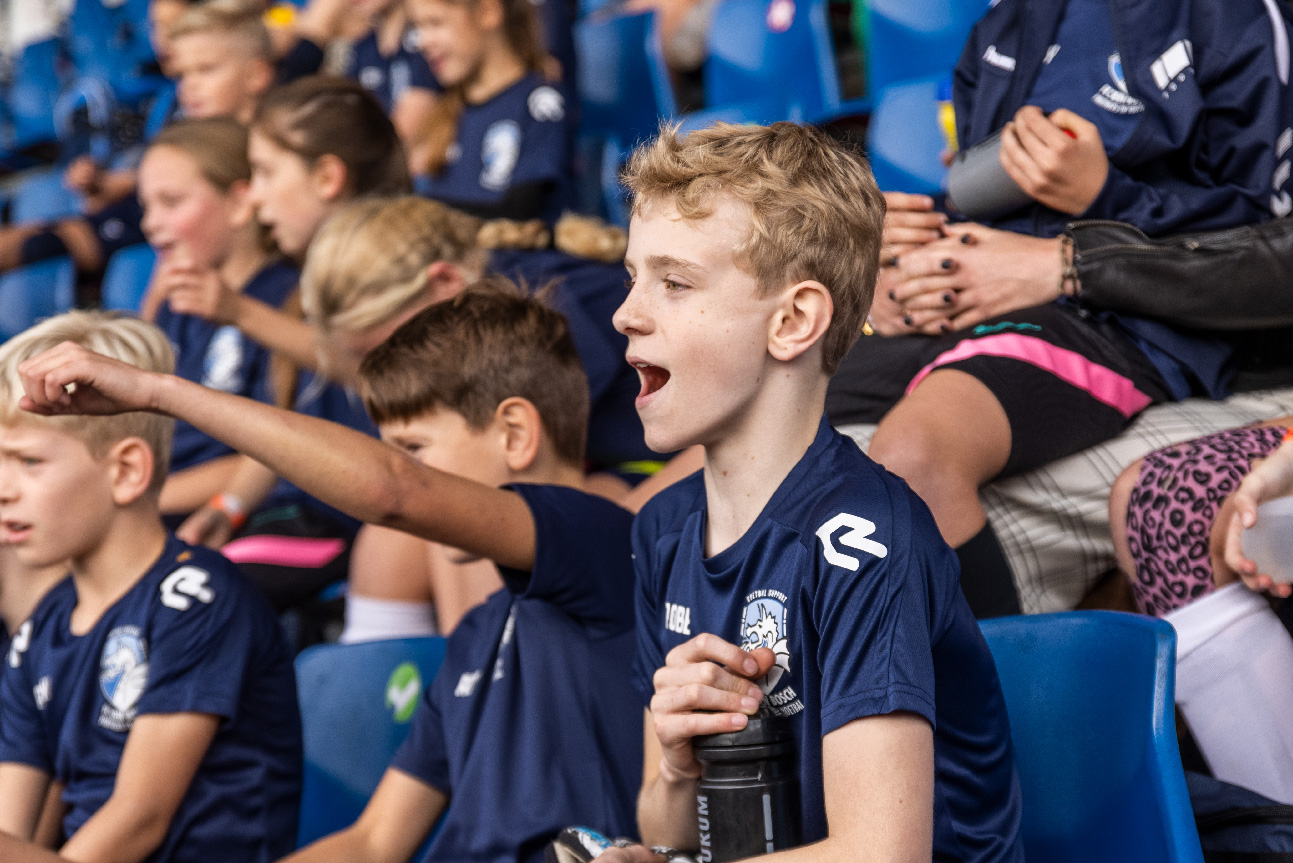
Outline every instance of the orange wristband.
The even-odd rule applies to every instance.
[[[248,520],[245,506],[238,496],[225,492],[216,495],[208,502],[208,506],[220,511],[227,517],[231,525],[232,530],[236,532]]]
[[[1282,437],[1282,442],[1286,442],[1293,441],[1293,427],[1290,427],[1286,432],[1283,438]]]

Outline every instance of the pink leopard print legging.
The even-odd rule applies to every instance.
[[[1128,545],[1136,567],[1132,590],[1142,611],[1153,616],[1163,616],[1210,592],[1214,586],[1208,546],[1212,527],[1225,498],[1235,491],[1255,460],[1266,457],[1279,446],[1286,429],[1279,427],[1248,427],[1221,432],[1155,451],[1146,456],[1129,500],[1126,522]]]

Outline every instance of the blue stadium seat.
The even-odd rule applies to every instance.
[[[842,98],[829,20],[828,0],[800,0],[796,2],[769,2],[765,0],[725,0],[716,7],[709,31],[708,55],[703,71],[707,111],[716,119],[733,119],[722,115],[734,113],[743,121],[763,123],[786,119],[807,122],[822,122],[867,111],[865,100],[847,102]],[[688,125],[698,125],[694,118]]]
[[[1096,861],[1103,863],[1203,863],[1179,755],[1174,722],[1175,631],[1163,620],[1115,612],[1073,612],[989,620],[980,624],[997,665],[1007,703],[1022,793],[1025,859],[1053,863]]]
[[[108,260],[102,282],[100,306],[105,310],[138,311],[152,275],[156,257],[152,248],[146,244],[138,244],[121,249]]]
[[[661,119],[674,116],[676,110],[672,88],[661,52],[655,12],[628,14],[595,14],[575,24],[574,38],[578,55],[577,84],[581,109],[581,152],[587,160],[600,162],[601,170],[592,174],[600,188],[602,208],[607,219],[624,225],[627,219],[618,173],[622,163],[635,144],[654,134]]]
[[[875,93],[893,83],[916,78],[950,74],[959,59],[973,25],[984,15],[988,8],[988,0],[867,0],[867,43],[865,47],[869,92]]]
[[[942,193],[947,171],[941,160],[941,154],[948,146],[938,121],[940,77],[892,84],[877,94],[867,134],[867,148],[872,170],[881,189],[935,195]]]
[[[61,257],[13,269],[0,276],[0,341],[16,335],[40,320],[69,310],[74,303],[76,280],[74,265],[69,257]]]
[[[5,101],[10,125],[4,144],[7,149],[20,150],[37,144],[55,141],[54,107],[62,87],[59,69],[61,47],[59,39],[48,39],[25,46],[16,59],[12,71],[12,81]]]
[[[14,191],[10,207],[10,221],[15,224],[52,221],[81,213],[83,204],[80,195],[67,188],[63,182],[63,171],[61,167],[37,173],[22,181]]]
[[[145,74],[144,67],[153,57],[146,21],[146,5],[136,0],[111,5],[99,0],[74,0],[66,21],[66,47],[78,76],[95,79],[103,83],[120,103],[132,107],[161,87],[165,80],[159,76]]]
[[[444,658],[445,638],[427,637],[373,642],[351,645],[326,644],[308,648],[297,657],[296,670],[303,725],[305,765],[298,841],[301,846],[351,824],[360,814],[410,727],[409,723],[424,688],[430,684]]]

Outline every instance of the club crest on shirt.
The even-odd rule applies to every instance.
[[[360,69],[358,76],[359,83],[366,89],[370,91],[375,91],[381,87],[385,77],[384,72],[379,66],[367,66]]]
[[[125,732],[129,730],[135,717],[137,705],[147,685],[148,671],[147,645],[137,626],[127,625],[111,629],[104,645],[99,676],[100,687],[104,700],[98,721],[99,725],[112,731]]]
[[[1102,84],[1098,91],[1092,96],[1092,102],[1097,106],[1111,113],[1123,115],[1138,114],[1144,111],[1143,102],[1129,94],[1119,52],[1115,52],[1107,57],[1107,68],[1112,84]]]
[[[788,716],[803,710],[803,706],[793,688],[787,684],[781,691],[773,692],[790,675],[790,657],[786,607],[787,597],[778,590],[756,590],[747,595],[747,603],[742,615],[741,628],[741,649],[748,651],[764,646],[775,654],[775,663],[765,676],[756,682],[767,697],[766,703],[777,715]]]
[[[235,326],[222,326],[213,334],[204,357],[202,385],[212,389],[228,392],[236,392],[241,389],[242,383],[240,372],[243,359],[243,339],[240,331]]]
[[[512,120],[501,120],[492,124],[487,130],[482,141],[481,161],[483,165],[479,180],[482,187],[491,191],[502,191],[509,185],[519,157],[522,136],[519,124]]]

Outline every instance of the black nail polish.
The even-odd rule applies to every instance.
[[[963,234],[960,238],[960,243],[969,245],[972,241],[971,235],[967,234]]]
[[[943,259],[940,265],[942,269],[947,270],[951,269],[953,265],[953,261],[950,259]]]
[[[913,326],[913,320],[910,315],[906,315],[903,319],[904,324],[907,326]]]
[[[888,267],[894,267],[898,265],[898,256],[891,256],[883,261],[883,266]]]
[[[892,301],[896,301],[895,291],[891,290],[888,293],[888,298]]]
[[[940,329],[942,333],[946,334],[951,332],[951,326],[947,323],[940,324]]]
[[[953,301],[953,295],[950,293],[945,293],[943,296],[943,300],[945,304],[951,304]]]

